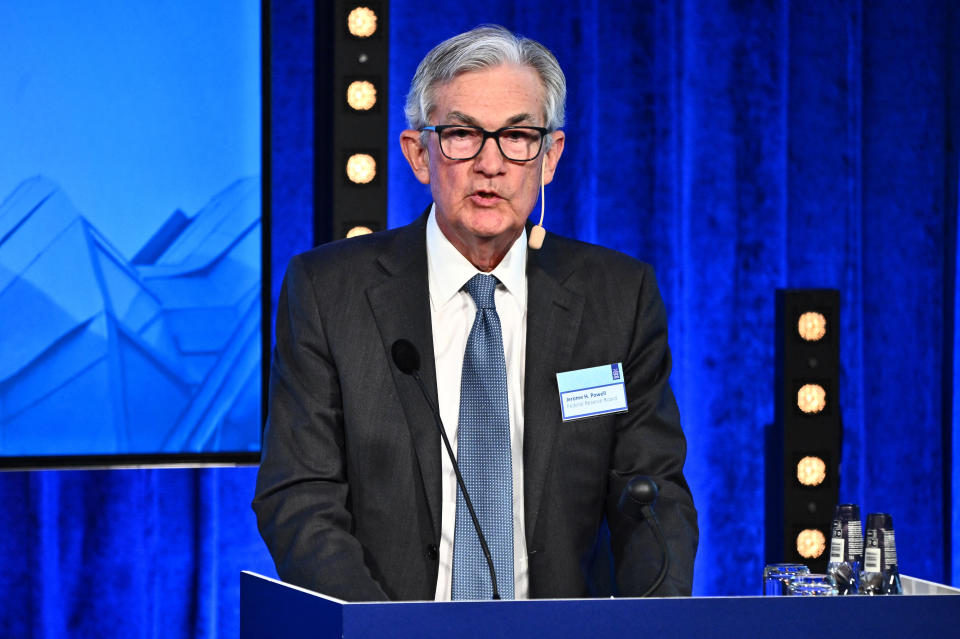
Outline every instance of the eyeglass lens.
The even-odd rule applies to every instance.
[[[526,161],[532,159],[539,153],[542,135],[536,129],[508,128],[497,132],[497,140],[501,150],[508,159],[519,161]],[[466,159],[471,158],[477,154],[484,140],[484,136],[482,130],[466,127],[457,127],[443,130],[440,136],[442,149],[446,155],[452,159]]]

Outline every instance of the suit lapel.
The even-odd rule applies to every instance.
[[[440,439],[433,415],[414,379],[396,369],[392,362],[391,347],[396,340],[404,338],[412,342],[420,352],[420,375],[435,406],[437,402],[436,378],[431,323],[425,237],[426,216],[422,216],[418,221],[400,230],[389,248],[379,258],[379,263],[386,273],[385,280],[369,288],[366,294],[376,321],[413,442],[425,497],[430,511],[435,537],[439,540],[440,528],[441,485]]]
[[[548,239],[541,251],[529,251],[527,268],[528,288],[526,354],[524,393],[524,494],[525,528],[528,547],[532,548],[536,523],[542,501],[544,487],[549,471],[559,423],[559,399],[555,374],[568,369],[573,349],[579,330],[584,304],[583,297],[564,288],[563,282],[574,269],[567,260],[561,261]]]
[[[564,288],[563,282],[574,269],[566,260],[560,260],[548,241],[540,251],[528,253],[527,275],[528,279],[527,334],[524,393],[524,504],[527,544],[531,547],[559,424],[559,403],[555,373],[567,370],[579,330],[584,304],[583,297]],[[391,245],[378,260],[386,275],[383,281],[369,288],[366,292],[391,369],[393,380],[403,408],[415,450],[424,493],[429,507],[436,540],[440,536],[441,480],[440,441],[433,415],[414,380],[392,366],[391,348],[396,339],[407,338],[419,349],[421,360],[421,375],[432,402],[437,403],[436,376],[429,303],[424,214],[418,221],[399,231]]]

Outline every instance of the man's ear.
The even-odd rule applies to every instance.
[[[553,137],[553,142],[544,159],[543,174],[543,184],[549,184],[552,180],[564,147],[565,135],[561,129],[548,134]]]
[[[415,176],[422,184],[430,184],[429,157],[427,148],[421,141],[421,132],[409,129],[402,132],[400,138],[401,149],[411,168]]]

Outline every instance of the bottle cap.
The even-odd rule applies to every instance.
[[[867,517],[867,529],[874,529],[893,530],[892,516],[887,513],[870,513]]]
[[[835,512],[835,519],[842,521],[854,521],[852,520],[860,521],[860,510],[858,504],[837,504]]]

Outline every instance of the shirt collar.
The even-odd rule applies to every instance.
[[[481,272],[454,247],[440,229],[436,221],[436,204],[431,207],[427,223],[426,236],[429,287],[431,304],[434,310],[438,310],[452,300],[470,278]],[[508,294],[521,311],[526,308],[526,278],[525,271],[527,248],[525,228],[503,259],[490,273],[500,281]]]

